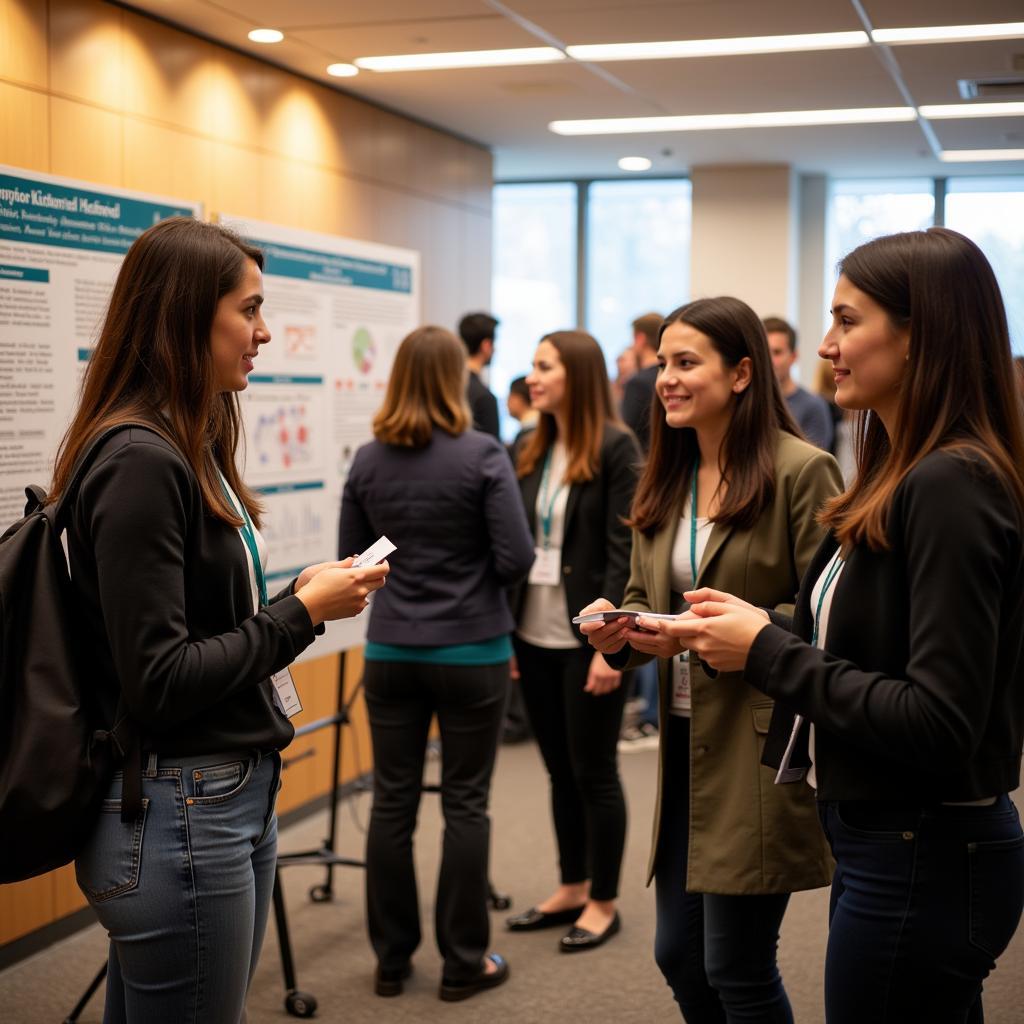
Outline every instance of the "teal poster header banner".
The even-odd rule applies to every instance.
[[[123,255],[141,233],[159,221],[174,216],[194,216],[192,207],[169,205],[112,194],[86,190],[43,181],[0,174],[0,240],[104,252]]]
[[[306,249],[255,239],[250,240],[265,252],[264,274],[345,286],[352,286],[408,294],[412,293],[412,267]]]

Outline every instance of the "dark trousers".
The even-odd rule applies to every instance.
[[[568,650],[542,649],[516,638],[514,642],[521,678],[520,682],[530,722],[550,778],[552,811],[559,854],[561,883],[574,884],[590,879],[593,900],[616,899],[626,832],[626,807],[617,765],[617,747],[625,698],[622,686],[598,698],[583,690],[594,651],[589,646]]]
[[[926,1021],[930,1024],[979,1024],[983,1020],[981,986],[1015,932],[1024,904],[1024,838],[1016,808],[1005,794],[991,807],[911,807],[869,803],[823,803],[819,809],[837,864],[832,890],[825,984],[826,1015],[829,1024],[902,1024],[909,1021]]]
[[[733,1024],[737,1022],[758,1022],[762,1024],[792,1024],[793,1016],[777,966],[776,956],[780,927],[790,894],[732,895],[690,893],[685,890],[688,849],[690,719],[668,714],[663,721],[663,787],[655,873],[656,905],[655,958],[688,1024]]]
[[[413,859],[413,838],[419,805],[427,739],[432,716],[437,715],[442,743],[441,804],[445,826],[435,908],[435,925],[438,948],[444,960],[443,976],[452,981],[467,980],[479,974],[489,941],[488,872],[490,821],[488,814],[489,791],[507,687],[508,662],[490,666],[453,666],[395,662],[367,661],[365,687],[374,754],[374,800],[369,827],[366,856],[367,916],[370,939],[382,971],[400,970],[421,942],[418,896]]]

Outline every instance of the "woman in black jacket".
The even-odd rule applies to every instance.
[[[818,353],[833,362],[839,405],[860,412],[858,474],[848,491],[824,505],[821,520],[831,531],[805,575],[792,623],[724,594],[702,590],[686,596],[697,603],[689,620],[648,626],[674,632],[718,669],[744,668],[746,679],[777,701],[764,759],[779,768],[778,782],[808,781],[817,791],[820,813],[837,862],[831,902],[825,992],[829,1024],[982,1021],[981,984],[1014,934],[1024,903],[1024,834],[1008,792],[1018,787],[1024,721],[1024,429],[1014,383],[1005,310],[994,275],[981,250],[956,232],[937,228],[869,241],[844,258],[833,302],[833,324]]]
[[[559,851],[560,885],[545,901],[507,920],[509,929],[521,931],[575,923],[559,944],[564,953],[594,948],[619,931],[619,918],[615,908],[626,827],[626,808],[617,766],[617,744],[624,702],[621,673],[609,667],[601,654],[591,651],[569,620],[598,592],[620,601],[628,577],[632,535],[625,524],[635,487],[639,451],[634,437],[615,416],[603,354],[595,339],[580,331],[560,331],[541,339],[528,380],[533,407],[541,413],[538,424],[519,449],[517,465],[523,501],[535,537],[536,555],[528,584],[519,594],[515,646],[523,697],[551,782],[552,811]]]
[[[280,751],[295,732],[286,716],[295,695],[287,667],[312,641],[322,621],[357,615],[384,580],[388,566],[352,571],[345,562],[311,566],[273,599],[266,594],[258,500],[242,481],[234,459],[241,427],[237,398],[269,333],[262,317],[262,253],[216,225],[176,217],[148,229],[130,248],[119,273],[96,348],[86,370],[81,399],[57,457],[50,500],[58,499],[94,438],[116,425],[126,426],[100,445],[83,480],[67,532],[71,575],[99,700],[109,722],[127,715],[141,739],[133,758],[115,775],[95,828],[76,861],[77,880],[111,938],[104,1021],[168,1024],[184,1021],[239,1022],[266,924],[276,864],[275,800],[280,778]]]
[[[444,961],[440,997],[458,1001],[506,980],[509,966],[497,953],[486,954],[489,937],[488,899],[489,789],[508,684],[513,622],[503,588],[519,582],[529,569],[534,555],[508,455],[498,439],[473,430],[465,393],[465,348],[444,328],[427,326],[413,331],[398,348],[383,406],[374,419],[375,440],[359,449],[344,489],[339,542],[342,553],[361,551],[383,533],[397,546],[394,573],[371,612],[366,650],[365,685],[374,752],[374,800],[367,843],[367,915],[371,941],[378,960],[375,987],[378,996],[399,995],[421,936],[412,848],[430,722],[436,714],[442,741],[441,801],[445,830],[435,913],[436,936]]]

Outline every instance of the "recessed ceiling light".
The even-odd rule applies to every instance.
[[[335,77],[353,77],[359,74],[359,68],[354,65],[349,63],[340,62],[330,64],[326,69],[328,74]]]
[[[974,162],[1016,160],[1024,161],[1024,149],[997,149],[993,150],[964,150],[944,151],[940,152],[940,159],[944,162]]]
[[[528,48],[378,56],[358,58],[354,62],[359,68],[379,72],[390,72],[521,65],[555,62],[565,59],[565,53],[553,47],[533,47]]]
[[[552,121],[548,127],[553,133],[564,135],[593,135],[635,133],[649,133],[751,128],[809,126],[913,121],[917,115],[912,107],[884,107],[843,109],[644,117]]]
[[[276,29],[266,28],[253,29],[248,34],[249,40],[258,43],[267,44],[280,43],[284,38],[284,34],[280,31]]]
[[[640,156],[629,156],[618,159],[618,166],[622,171],[639,172],[649,170],[652,165],[652,161],[646,157]]]
[[[931,119],[977,118],[1024,115],[1024,102],[1010,102],[976,103],[967,103],[936,105],[921,105],[918,109],[922,116]]]
[[[939,43],[988,39],[1004,39],[1024,36],[1024,22],[1012,23],[921,27],[886,29],[872,29],[872,37],[876,42],[892,44]]]
[[[870,45],[868,35],[863,31],[753,37],[604,44],[570,45],[565,50],[575,60],[601,62],[648,59],[669,59],[798,51],[861,47]]]

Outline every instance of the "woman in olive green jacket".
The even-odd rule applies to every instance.
[[[659,789],[650,866],[657,893],[656,959],[689,1024],[731,1021],[792,1022],[792,1012],[775,962],[779,928],[791,892],[828,885],[832,864],[810,791],[774,784],[773,772],[759,764],[773,703],[736,673],[714,678],[671,637],[641,630],[620,616],[609,623],[583,624],[589,640],[615,667],[633,667],[656,656],[659,660],[662,729]],[[791,608],[804,570],[822,539],[813,515],[822,502],[840,492],[843,483],[833,457],[801,440],[773,375],[764,331],[754,311],[736,298],[696,300],[669,315],[662,326],[649,458],[633,504],[634,540],[631,573],[622,608],[661,613],[682,611],[681,594],[696,583],[739,594],[758,606]],[[600,598],[582,611],[608,611],[611,603]]]

